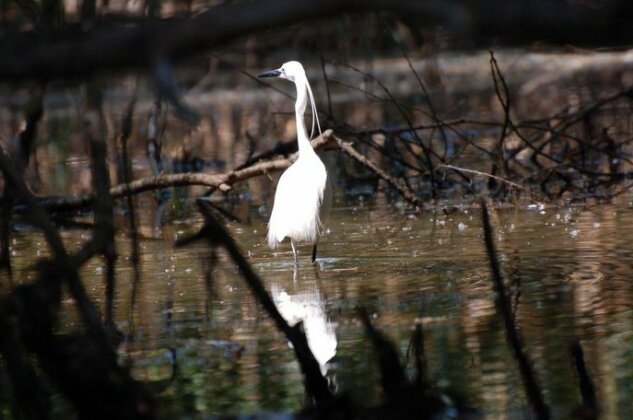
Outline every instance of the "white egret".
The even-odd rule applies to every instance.
[[[275,194],[273,208],[268,226],[267,243],[273,249],[287,237],[290,239],[295,265],[298,265],[297,243],[309,243],[313,244],[312,255],[312,263],[316,258],[317,241],[323,229],[322,221],[328,210],[331,195],[325,166],[312,147],[306,131],[304,114],[309,100],[312,114],[312,128],[311,137],[314,133],[315,125],[321,132],[313,95],[303,67],[299,62],[291,61],[284,64],[278,69],[263,73],[258,77],[278,77],[287,79],[295,83],[297,91],[295,109],[298,149],[298,158],[280,177]]]

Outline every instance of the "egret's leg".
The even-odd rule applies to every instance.
[[[316,259],[317,249],[317,244],[316,242],[313,246],[312,251],[312,263],[314,263]]]
[[[312,266],[314,270],[315,279],[319,282],[320,282],[320,270],[321,268],[319,263],[315,262],[312,265]],[[321,287],[320,284],[319,287]]]
[[[295,245],[294,241],[291,238],[291,245],[293,253],[295,266],[298,266],[298,256]]]

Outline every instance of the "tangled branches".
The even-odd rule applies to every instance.
[[[381,87],[389,96],[383,100],[392,104],[403,117],[404,126],[366,130],[351,130],[354,137],[374,159],[378,159],[417,196],[423,199],[459,199],[486,195],[502,200],[520,195],[541,201],[554,202],[572,202],[588,200],[602,201],[609,200],[627,190],[631,176],[630,141],[630,113],[633,87],[625,87],[616,91],[564,109],[551,116],[520,120],[516,115],[525,111],[514,105],[526,98],[515,99],[493,52],[490,52],[490,65],[494,91],[500,114],[500,120],[456,119],[443,121],[431,104],[428,112],[400,103],[381,83]],[[409,114],[423,114],[422,123],[414,124]],[[427,103],[432,104],[429,94],[421,84]]]

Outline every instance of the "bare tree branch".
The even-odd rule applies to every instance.
[[[225,192],[229,191],[233,184],[258,176],[285,169],[291,165],[297,158],[297,152],[287,158],[257,162],[247,167],[222,174],[189,173],[171,174],[166,174],[138,179],[127,184],[121,184],[110,188],[110,194],[114,199],[146,191],[171,187],[199,185],[206,186]],[[323,134],[312,141],[312,145],[316,149],[332,148],[341,150],[370,170],[398,191],[403,198],[414,206],[422,207],[423,203],[416,195],[400,182],[388,174],[353,148],[352,144],[336,136],[332,130],[328,129]],[[94,194],[87,194],[73,197],[47,197],[42,200],[45,207],[52,211],[61,211],[90,206],[94,198]]]
[[[528,6],[526,0],[479,0],[468,2],[449,0],[441,2],[429,0],[297,0],[290,2],[275,0],[230,2],[184,19],[142,20],[138,23],[117,24],[98,18],[88,31],[76,27],[71,30],[64,30],[63,36],[27,33],[8,37],[0,42],[0,81],[65,79],[88,76],[101,71],[119,72],[131,69],[148,69],[161,57],[171,61],[203,52],[250,33],[312,19],[338,16],[342,13],[355,12],[387,11],[409,17],[418,17],[452,31],[481,38],[490,37],[515,44],[538,40],[566,45],[571,43],[590,45],[628,45],[633,34],[630,22],[633,18],[633,9],[629,0],[607,0],[594,7],[594,2],[578,2],[539,0],[530,1]]]
[[[440,5],[433,1],[379,0],[298,0],[291,2],[272,0],[233,2],[205,11],[187,19],[171,19],[146,21],[139,25],[95,25],[91,31],[68,34],[53,40],[48,36],[27,34],[0,41],[0,81],[13,81],[29,79],[62,79],[82,77],[103,71],[118,72],[135,68],[148,69],[160,59],[175,60],[203,52],[243,35],[257,31],[306,20],[338,15],[345,12],[380,10],[423,15],[431,17],[438,21],[450,20],[463,26],[462,20],[467,19],[463,7],[453,0],[444,2]]]

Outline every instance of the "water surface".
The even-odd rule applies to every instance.
[[[483,242],[479,210],[459,207],[409,213],[377,201],[342,201],[333,208],[329,223],[330,233],[321,241],[317,268],[309,263],[310,247],[300,247],[300,267],[294,270],[289,243],[272,252],[264,243],[266,208],[247,205],[242,211],[249,223],[229,223],[229,229],[277,302],[311,314],[314,341],[326,334],[321,353],[336,355],[323,368],[335,389],[346,390],[361,403],[380,402],[379,380],[373,351],[358,320],[356,307],[366,307],[375,325],[391,338],[405,356],[414,325],[422,324],[430,374],[441,386],[459,393],[486,418],[523,417],[529,412],[515,361],[505,339],[503,324],[495,313],[494,298]],[[132,275],[129,237],[119,234],[116,311],[118,327],[131,338],[120,348],[121,361],[130,365],[136,378],[152,383],[166,417],[186,415],[291,412],[304,404],[302,378],[290,347],[255,300],[227,256],[220,250],[215,264],[205,242],[176,249],[174,241],[196,231],[201,220],[188,209],[141,241],[141,280],[136,304],[131,304]],[[579,338],[606,418],[633,418],[633,275],[633,210],[626,200],[616,204],[585,208],[551,208],[533,205],[491,211],[499,257],[527,352],[533,362],[547,399],[557,417],[565,417],[580,402],[579,392],[567,345]],[[28,267],[36,255],[48,252],[39,234],[26,229],[15,237],[13,255],[20,281],[28,281]],[[103,307],[103,261],[94,258],[81,272],[91,296]],[[77,324],[73,302],[64,300],[63,329]],[[85,232],[70,229],[63,235],[70,246],[86,240]],[[170,358],[173,353],[178,361],[175,374]]]

